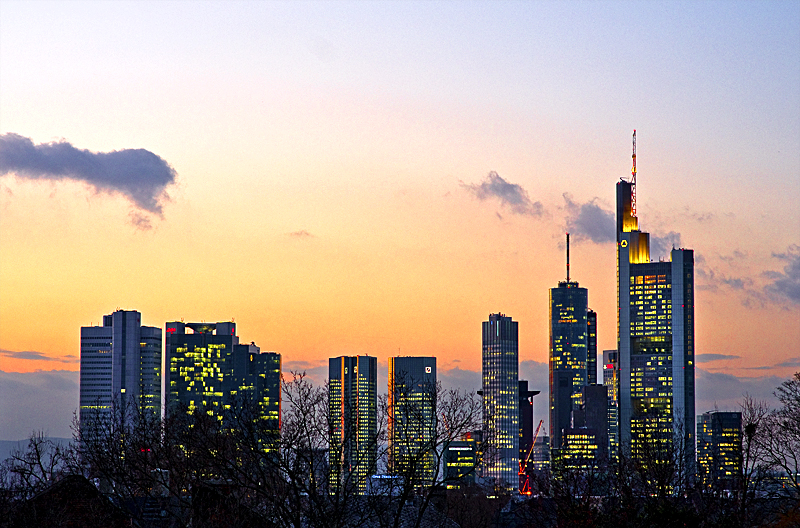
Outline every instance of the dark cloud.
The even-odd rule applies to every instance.
[[[449,369],[437,369],[437,378],[445,389],[459,389],[467,391],[476,391],[480,389],[482,384],[481,376],[481,372],[462,369],[457,367]]]
[[[463,182],[459,182],[460,186],[475,196],[481,201],[492,198],[498,198],[502,206],[507,207],[515,214],[535,216],[538,217],[542,215],[543,211],[543,207],[540,201],[533,202],[524,188],[517,184],[510,183],[497,174],[496,172],[492,171],[487,176],[484,181],[479,184],[467,184]]]
[[[672,248],[681,248],[681,234],[673,231],[671,231],[663,235],[650,234],[650,251],[651,259],[655,260],[661,257],[668,257],[671,253]]]
[[[800,246],[796,245],[791,245],[785,253],[773,253],[772,256],[786,262],[782,272],[769,271],[762,274],[771,281],[766,287],[766,292],[774,296],[787,299],[791,302],[796,304],[800,304]]]
[[[316,236],[305,230],[300,230],[293,232],[287,233],[287,237],[288,236],[295,238],[313,238]]]
[[[74,413],[77,409],[79,396],[79,375],[77,371],[52,370],[26,373],[8,372],[0,371],[0,440],[18,440],[26,438],[34,431],[42,431],[51,436],[68,438],[72,436],[71,426]]]
[[[95,152],[77,148],[65,141],[35,144],[28,138],[12,133],[0,135],[0,176],[13,173],[22,178],[56,180],[69,179],[87,183],[99,191],[120,193],[127,197],[138,209],[162,216],[162,202],[168,199],[165,188],[175,182],[176,172],[164,159],[145,149],[127,149],[109,152]]]
[[[742,357],[737,355],[732,355],[712,353],[706,353],[704,354],[698,354],[695,356],[695,360],[700,363],[705,362],[710,362],[720,360],[739,359]]]
[[[721,410],[737,411],[745,393],[750,395],[759,400],[765,400],[771,405],[775,405],[775,399],[773,395],[775,388],[786,380],[777,376],[752,377],[736,376],[728,373],[712,372],[702,369],[696,368],[696,410],[697,414],[709,411],[717,407]]]
[[[80,360],[74,355],[67,355],[59,357],[51,357],[37,351],[13,351],[2,349],[0,349],[0,356],[23,360],[53,361],[69,363],[73,362],[77,362]]]
[[[779,363],[774,366],[777,368],[784,368],[789,367],[793,368],[800,367],[800,357],[795,357],[783,362]]]
[[[616,242],[616,228],[614,212],[603,208],[598,203],[598,198],[582,204],[574,202],[568,192],[563,195],[568,213],[567,224],[567,229],[571,234],[575,235],[577,240],[588,239],[595,243]]]

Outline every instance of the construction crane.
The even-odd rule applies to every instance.
[[[636,131],[634,128],[632,142],[633,146],[632,161],[631,184],[631,214],[634,218],[636,215],[636,149]]]
[[[541,428],[543,424],[543,420],[540,420],[532,440],[530,448],[524,462],[520,460],[519,473],[520,486],[519,491],[521,495],[531,495],[532,491],[530,481],[530,476],[526,470]]]

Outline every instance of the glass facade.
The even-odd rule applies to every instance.
[[[330,467],[329,486],[335,494],[343,485],[354,491],[363,493],[367,487],[368,478],[376,472],[377,456],[377,358],[369,356],[342,356],[329,359],[329,415],[331,427],[329,462]]]
[[[632,184],[624,180],[617,183],[618,355],[617,368],[619,441],[621,450],[635,457],[661,458],[682,455],[681,462],[689,474],[694,472],[695,432],[694,409],[694,267],[693,250],[672,249],[669,261],[650,261],[649,234],[638,230],[638,221],[631,209]]]
[[[704,487],[714,491],[737,490],[742,470],[742,417],[741,412],[724,412],[715,411],[702,414],[697,419],[697,448],[698,476],[701,480]]]
[[[81,327],[80,364],[80,420],[82,431],[86,423],[98,419],[102,422],[110,418],[113,406],[117,407],[118,416],[132,417],[136,413],[146,413],[158,418],[161,411],[161,361],[162,329],[155,327],[141,326],[141,314],[137,311],[118,310],[103,317],[103,326]]]
[[[518,335],[518,323],[500,313],[489,315],[489,321],[482,322],[482,382],[484,439],[491,447],[484,456],[482,472],[484,478],[493,479],[497,485],[510,490],[518,487],[519,475],[519,436]]]
[[[562,446],[562,430],[570,427],[572,411],[581,409],[581,390],[588,382],[587,361],[589,346],[589,330],[588,289],[579,287],[577,282],[563,281],[555,288],[550,289],[550,355],[549,359],[550,411],[550,436],[554,450]],[[596,356],[596,330],[594,343]]]
[[[420,484],[430,484],[436,476],[436,459],[435,455],[437,419],[436,410],[437,390],[436,357],[389,357],[388,393],[389,405],[388,411],[389,471],[394,474],[405,476]]]
[[[168,322],[166,326],[166,345],[168,370],[166,382],[167,409],[185,408],[189,412],[202,410],[223,423],[233,406],[256,405],[258,410],[254,420],[259,420],[266,430],[278,431],[280,424],[281,394],[281,356],[273,352],[263,352],[254,344],[239,344],[235,323],[231,322],[209,323]]]

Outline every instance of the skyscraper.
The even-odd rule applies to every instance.
[[[389,471],[395,474],[404,476],[418,483],[429,483],[433,481],[436,471],[435,460],[437,417],[436,412],[437,394],[436,357],[389,357],[388,393],[389,404],[388,429],[389,453]]]
[[[80,420],[81,428],[96,419],[102,422],[112,417],[112,405],[117,408],[117,416],[131,416],[133,412],[143,412],[158,417],[161,411],[161,355],[162,333],[161,328],[141,326],[141,314],[137,311],[118,310],[103,317],[103,326],[81,327],[80,367]]]
[[[618,373],[618,359],[616,350],[603,350],[603,384],[608,388],[608,426],[609,446],[610,450],[609,455],[612,459],[618,456],[619,441],[618,443]]]
[[[482,377],[483,421],[487,436],[484,441],[490,442],[493,447],[484,457],[483,474],[484,478],[494,479],[499,486],[509,489],[516,489],[519,481],[519,435],[518,336],[518,323],[503,314],[498,313],[489,315],[489,321],[482,322]]]
[[[667,456],[671,452],[682,453],[687,471],[692,473],[695,449],[694,296],[694,266],[693,251],[688,249],[672,249],[669,261],[651,261],[649,233],[640,231],[636,214],[636,160],[634,131],[633,167],[631,179],[623,179],[617,183],[617,261],[618,267],[619,439],[622,452],[637,457]]]
[[[369,356],[341,356],[329,359],[329,411],[331,427],[330,450],[329,454],[330,466],[330,488],[335,493],[343,486],[356,491],[365,492],[368,477],[376,472],[377,459],[377,358]]]
[[[567,234],[567,280],[558,282],[558,287],[550,289],[550,353],[549,362],[550,396],[550,435],[552,448],[557,449],[562,446],[562,431],[570,427],[572,411],[579,410],[582,402],[581,388],[596,379],[596,313],[588,309],[588,289],[579,287],[578,282],[569,280],[569,234]]]
[[[259,415],[253,419],[263,420],[266,429],[277,431],[280,423],[281,379],[281,356],[273,352],[263,352],[254,344],[239,344],[235,322],[201,323],[167,322],[166,327],[166,363],[169,368],[166,378],[167,411],[184,408],[190,411],[201,409],[212,414],[221,422],[233,405],[257,405]]]
[[[710,411],[697,417],[697,450],[698,474],[704,486],[715,491],[730,490],[736,490],[742,469],[742,412],[730,412]]]

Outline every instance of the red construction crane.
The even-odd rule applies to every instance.
[[[531,495],[532,491],[530,481],[530,476],[526,470],[535,445],[536,440],[543,424],[543,420],[540,420],[531,443],[531,446],[524,461],[520,461],[519,472],[520,487],[519,490],[520,494],[525,495]]]

